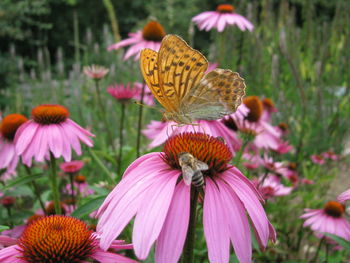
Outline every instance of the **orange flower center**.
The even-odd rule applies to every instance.
[[[76,183],[81,184],[86,182],[86,180],[85,176],[81,175],[77,175],[74,179]]]
[[[282,122],[278,124],[278,126],[281,130],[285,132],[288,131],[288,126],[289,128],[288,124],[287,124],[283,122]]]
[[[54,202],[49,202],[49,204],[45,207],[46,213],[46,214],[51,215],[55,215],[56,213],[54,205]],[[60,202],[62,214],[66,214],[66,210],[63,203],[61,202]]]
[[[35,221],[26,228],[21,237],[18,244],[21,249],[22,256],[21,258],[27,262],[32,263],[44,262],[61,263],[67,262],[76,263],[84,261],[93,253],[97,246],[95,239],[92,235],[92,232],[85,223],[75,218],[58,215],[53,216],[44,217]]]
[[[220,4],[219,6],[218,4],[216,11],[222,13],[233,13],[235,9],[236,8],[232,5],[228,4]]]
[[[288,164],[288,168],[291,170],[296,170],[297,168],[297,164],[294,162],[289,162]]]
[[[145,40],[161,42],[163,38],[166,34],[164,28],[157,22],[155,21],[151,21],[145,25],[142,33]]]
[[[26,117],[20,114],[9,114],[3,119],[0,125],[0,132],[3,137],[8,140],[11,141],[13,140],[16,132],[19,127],[28,120]]]
[[[250,122],[258,122],[262,114],[263,110],[263,105],[259,97],[255,96],[249,96],[245,98],[244,98],[243,102],[249,109],[250,110],[248,115],[247,118]]]
[[[327,202],[324,208],[324,212],[325,211],[327,215],[337,218],[341,218],[344,213],[345,209],[344,205],[336,201],[331,201]]]
[[[275,106],[273,102],[270,98],[264,98],[262,101],[263,105],[267,110],[271,110],[275,108]]]
[[[27,225],[31,224],[37,220],[42,218],[45,216],[41,215],[35,214],[31,216],[27,219]]]
[[[58,124],[65,121],[69,116],[69,111],[64,107],[60,105],[43,104],[36,107],[32,110],[31,114],[34,121],[40,124],[46,125],[53,124]]]
[[[198,160],[208,164],[209,168],[208,170],[203,172],[203,174],[208,175],[214,175],[219,173],[225,171],[229,162],[232,158],[232,154],[227,146],[223,141],[209,135],[201,133],[182,133],[169,138],[165,144],[163,149],[165,162],[169,164],[172,168],[177,169],[181,169],[179,162],[178,157],[180,153],[189,153]]]

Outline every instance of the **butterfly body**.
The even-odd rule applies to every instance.
[[[204,56],[199,52],[193,49],[182,39],[175,35],[167,35],[163,40],[160,49],[158,53],[150,49],[146,49],[142,50],[140,60],[142,73],[147,84],[156,98],[165,109],[164,116],[167,120],[176,122],[180,124],[190,124],[197,120],[213,120],[221,118],[226,115],[235,112],[237,108],[240,104],[245,93],[245,86],[244,79],[239,76],[239,74],[225,69],[216,69],[206,75],[205,72],[208,67],[208,62]]]

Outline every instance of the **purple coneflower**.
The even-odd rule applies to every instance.
[[[197,24],[198,28],[202,30],[208,31],[214,28],[216,28],[218,32],[222,32],[228,26],[237,25],[241,31],[247,30],[252,31],[254,27],[251,22],[241,15],[235,13],[235,7],[229,4],[221,4],[217,6],[216,11],[207,11],[199,14],[192,18],[192,21]]]
[[[109,51],[118,49],[123,47],[130,46],[124,56],[124,61],[135,55],[135,60],[138,60],[140,55],[140,51],[145,48],[151,49],[155,51],[158,51],[160,47],[162,39],[166,34],[162,25],[155,21],[149,21],[144,27],[142,31],[141,30],[134,33],[129,33],[129,38],[128,38],[110,46],[108,48]]]
[[[83,70],[85,75],[86,75],[91,78],[97,80],[102,79],[107,73],[108,75],[109,69],[99,65],[92,65],[90,66],[85,66]]]
[[[313,163],[321,165],[325,164],[325,157],[323,155],[319,155],[315,154],[313,155],[311,155],[311,159]]]
[[[55,262],[60,263],[71,262],[82,263],[89,262],[89,259],[96,260],[102,263],[110,263],[114,262],[127,263],[135,263],[135,261],[114,253],[102,251],[99,247],[99,241],[97,236],[88,227],[85,223],[75,218],[66,216],[55,215],[37,219],[30,223],[18,240],[0,236],[0,243],[5,243],[10,246],[0,250],[0,261],[3,263],[12,263]],[[111,248],[120,249],[128,249],[133,246],[125,245],[120,241],[114,241],[114,244],[111,244]]]
[[[71,160],[71,151],[72,147],[79,156],[81,153],[81,148],[80,141],[92,148],[94,142],[89,138],[95,136],[81,127],[69,118],[69,111],[64,107],[60,105],[44,104],[36,107],[32,110],[31,117],[32,119],[23,124],[16,133],[14,141],[16,146],[16,153],[21,156],[24,164],[31,166],[33,156],[37,162],[43,162],[45,159],[50,161],[50,153],[56,158],[63,156],[66,162]]]
[[[5,169],[3,176],[0,172],[1,179],[5,180],[15,173],[15,172],[19,159],[18,155],[16,154],[14,141],[15,135],[20,126],[29,120],[26,117],[20,114],[9,114],[1,121],[0,128],[0,170]]]
[[[203,194],[203,220],[204,232],[207,243],[209,260],[213,263],[224,262],[229,262],[230,240],[241,263],[250,262],[252,253],[251,236],[249,222],[252,224],[258,241],[262,247],[266,247],[269,238],[275,239],[275,232],[268,220],[261,203],[262,199],[259,193],[252,183],[236,168],[229,164],[232,155],[225,143],[218,139],[202,133],[183,133],[171,137],[166,143],[162,152],[155,152],[147,154],[137,159],[129,166],[120,182],[108,196],[98,211],[99,220],[96,231],[101,235],[101,248],[106,250],[114,240],[131,220],[135,216],[132,239],[136,256],[142,260],[147,257],[154,242],[156,242],[155,259],[157,263],[167,263],[178,262],[184,246],[189,227],[193,223],[190,219],[190,214],[195,214],[199,189],[193,186],[186,185],[182,179],[182,171],[178,157],[180,153],[189,153],[198,160],[207,164],[209,169],[203,172],[204,179]]]

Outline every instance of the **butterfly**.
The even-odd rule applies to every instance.
[[[140,60],[141,70],[146,83],[155,97],[164,108],[163,116],[169,121],[174,121],[180,124],[191,124],[196,120],[215,120],[223,117],[236,111],[241,102],[245,92],[245,83],[243,78],[237,73],[227,69],[216,69],[206,74],[205,73],[208,67],[208,61],[200,52],[192,48],[180,37],[176,35],[167,35],[163,38],[159,52],[146,48],[141,51]]]

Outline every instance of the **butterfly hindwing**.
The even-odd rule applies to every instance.
[[[175,109],[179,109],[181,101],[192,88],[197,85],[202,78],[208,66],[208,63],[205,57],[199,52],[193,49],[181,38],[175,35],[167,35],[163,40],[158,55],[159,75],[164,89],[164,93],[167,98],[172,104]]]
[[[221,118],[226,115],[235,112],[240,104],[245,93],[245,86],[244,79],[240,77],[238,73],[222,69],[215,69],[204,77],[197,86],[191,89],[191,90],[182,101],[181,107],[184,114],[189,116],[192,119],[197,119],[212,120]]]

